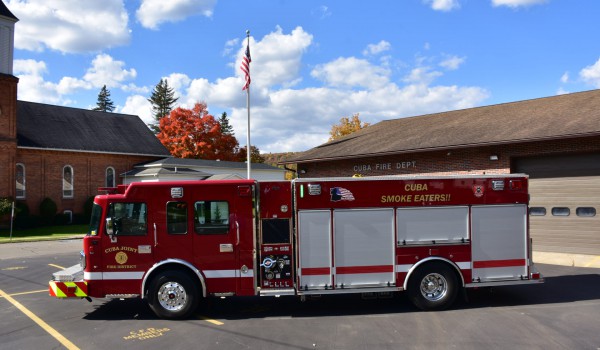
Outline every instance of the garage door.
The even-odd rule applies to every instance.
[[[526,158],[515,159],[512,164],[511,172],[520,173],[530,174],[530,227],[534,250],[571,253],[590,254],[600,255],[600,154],[562,156]]]

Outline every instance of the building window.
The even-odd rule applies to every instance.
[[[116,187],[115,184],[115,171],[113,167],[107,167],[106,170],[105,183],[105,187]]]
[[[72,224],[73,222],[73,212],[70,210],[66,210],[62,212],[65,217],[67,225],[68,224]]]
[[[16,193],[15,195],[17,199],[24,199],[26,196],[26,182],[25,169],[25,165],[17,162],[16,167]]]
[[[552,215],[555,216],[569,216],[570,214],[570,209],[567,207],[556,207],[552,208]]]
[[[546,208],[542,207],[531,207],[529,210],[530,217],[531,216],[545,216],[546,214]]]
[[[596,216],[596,209],[593,207],[578,207],[576,210],[576,215],[580,217],[592,217]]]
[[[68,165],[63,168],[63,182],[62,186],[63,192],[63,198],[73,198],[74,194],[74,183],[73,168],[69,165]]]

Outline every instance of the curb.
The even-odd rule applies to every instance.
[[[566,266],[575,267],[596,268],[600,268],[600,256],[593,255],[577,254],[562,253],[550,252],[541,252],[533,251],[533,259],[534,263],[542,264],[546,264]]]

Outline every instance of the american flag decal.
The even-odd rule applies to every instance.
[[[352,192],[345,188],[339,187],[333,187],[335,188],[331,188],[330,193],[331,197],[331,201],[335,202],[338,201],[354,201],[355,199],[352,193]]]

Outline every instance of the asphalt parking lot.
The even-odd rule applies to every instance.
[[[510,286],[468,291],[468,301],[459,301],[453,309],[442,312],[422,312],[415,309],[402,293],[391,299],[361,299],[359,295],[329,296],[303,302],[294,297],[268,298],[264,297],[213,299],[201,306],[190,321],[170,321],[158,319],[141,300],[108,300],[96,299],[91,303],[84,300],[58,300],[48,296],[47,282],[53,272],[77,262],[80,242],[63,242],[41,248],[22,246],[0,247],[0,349],[97,349],[116,348],[139,349],[360,349],[424,348],[493,349],[521,348],[546,349],[600,349],[599,321],[600,307],[600,269],[539,263],[539,268],[546,278],[546,283],[538,285]]]

